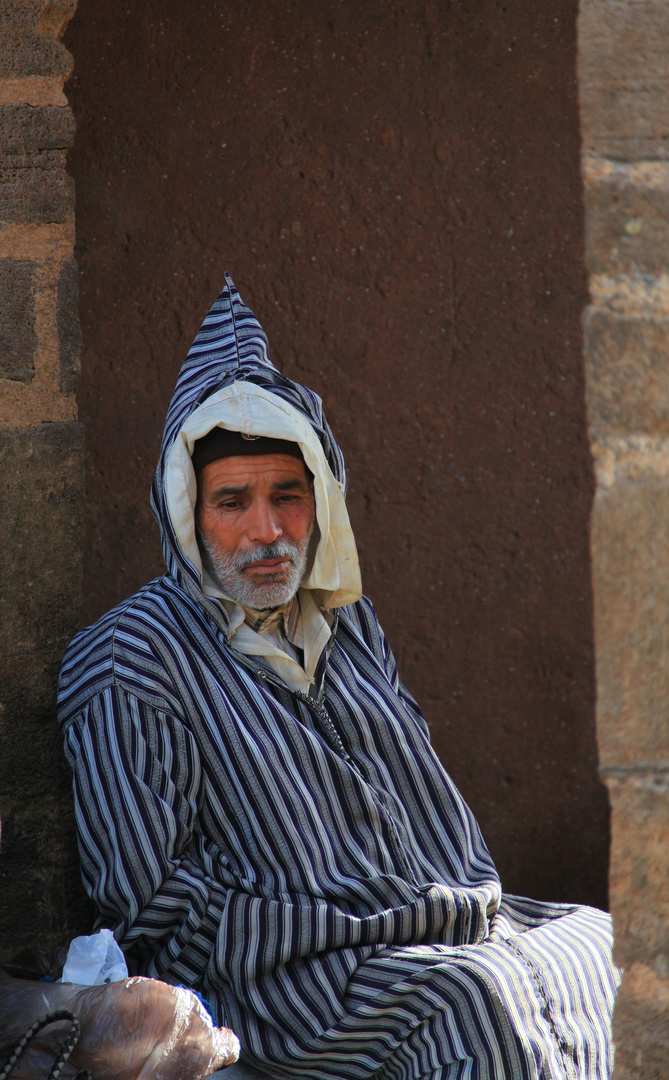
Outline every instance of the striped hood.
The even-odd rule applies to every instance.
[[[202,566],[195,536],[193,515],[197,491],[191,456],[195,441],[217,426],[254,435],[265,435],[297,442],[313,475],[319,540],[312,565],[302,587],[315,591],[320,607],[332,608],[354,603],[362,596],[357,552],[345,504],[345,473],[343,457],[324,416],[320,396],[283,376],[270,361],[267,338],[254,314],[244,305],[230,277],[226,273],[226,285],[202,324],[180,373],[166,419],[160,458],[152,489],[151,504],[161,530],[163,551],[168,573],[204,605]]]

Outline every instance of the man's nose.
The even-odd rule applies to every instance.
[[[260,501],[251,508],[251,512],[248,531],[249,538],[252,542],[267,544],[274,542],[281,535],[282,531],[276,510],[271,503]]]

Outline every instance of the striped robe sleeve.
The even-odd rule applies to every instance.
[[[429,727],[421,709],[413,696],[400,680],[397,664],[386,637],[381,627],[372,601],[364,595],[359,602],[345,609],[347,616],[357,629],[376,658],[381,664],[394,691],[410,713],[425,736],[430,740]]]
[[[199,754],[193,736],[175,716],[154,708],[115,684],[94,696],[67,732],[66,751],[74,776],[74,795],[84,885],[99,909],[101,921],[112,927],[124,948],[132,946],[144,974],[197,988],[211,958],[226,897],[225,883],[216,880],[217,867],[224,864],[210,843],[204,852],[197,829],[198,798],[202,781]]]

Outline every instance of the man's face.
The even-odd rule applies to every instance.
[[[246,606],[258,609],[276,607],[289,601],[296,593],[306,570],[309,542],[313,530],[315,506],[312,483],[308,480],[303,462],[289,455],[272,454],[260,456],[222,458],[205,466],[198,475],[198,495],[195,516],[204,563],[226,595]]]

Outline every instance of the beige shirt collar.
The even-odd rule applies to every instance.
[[[304,666],[299,664],[289,643],[286,649],[278,646],[284,635],[279,636],[272,629],[258,633],[247,623],[244,609],[236,602],[226,599],[220,600],[228,612],[229,620],[227,636],[231,647],[243,655],[262,657],[283,682],[292,689],[309,694],[313,691],[315,674],[319,659],[330,638],[333,614],[320,610],[310,590],[300,589],[297,595],[300,611],[300,618],[291,642],[303,650]]]

